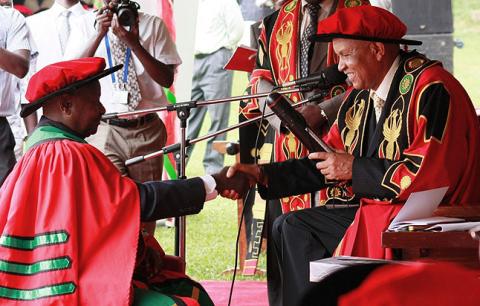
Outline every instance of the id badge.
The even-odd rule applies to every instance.
[[[114,90],[113,95],[113,99],[114,103],[119,104],[127,105],[128,104],[128,100],[129,92],[125,90]]]

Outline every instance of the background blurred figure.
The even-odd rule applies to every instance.
[[[206,100],[229,97],[231,93],[233,75],[231,71],[223,70],[224,66],[232,55],[232,50],[241,39],[243,32],[243,20],[240,9],[235,0],[200,0],[199,4],[197,20],[195,49],[194,72],[192,83],[192,89],[191,100]],[[230,106],[229,102],[192,109],[189,117],[187,137],[191,139],[196,138],[200,131],[207,109],[211,119],[210,133],[226,128],[228,124]],[[211,174],[223,168],[224,156],[212,149],[213,140],[226,140],[227,135],[223,134],[208,140],[203,163],[206,173]],[[189,146],[187,152],[190,157],[193,150],[193,146]]]
[[[28,38],[28,29],[25,23],[24,17],[17,11],[11,8],[5,8],[0,5],[0,103],[0,186],[16,161],[14,153],[15,141],[9,124],[5,116],[15,114],[16,108],[15,91],[17,87],[17,82],[16,78],[22,78],[27,74],[29,66],[30,51],[31,47]]]
[[[30,67],[29,75],[21,83],[22,95],[24,96],[30,76],[47,65],[62,60],[72,29],[75,25],[75,20],[87,12],[83,7],[79,0],[56,0],[51,7],[33,15],[34,16],[27,17],[26,21],[30,31],[32,39],[34,40],[38,55]],[[25,118],[27,134],[31,133],[38,120],[37,113],[35,113]],[[22,105],[28,103],[22,96]]]
[[[255,29],[258,29],[262,19],[274,12],[274,4],[269,0],[238,0],[241,9],[242,15],[245,21],[244,34],[241,43],[255,48],[257,47],[256,42],[258,38],[259,30],[255,32],[252,31],[251,27],[255,27]],[[255,45],[250,43],[255,40]],[[253,25],[256,24],[256,26]]]
[[[14,153],[17,160],[23,155],[23,143],[27,135],[26,128],[30,123],[30,119],[22,119],[20,116],[22,97],[28,83],[29,75],[32,70],[31,68],[35,66],[35,62],[38,55],[37,49],[34,42],[30,30],[29,32],[28,39],[31,47],[30,54],[30,66],[29,73],[23,79],[15,78],[17,77],[11,79],[15,83],[14,98],[16,106],[14,114],[8,116],[7,119],[10,125],[15,141]],[[24,1],[19,1],[13,0],[14,8],[18,11],[25,17],[31,15],[31,10],[23,5]]]

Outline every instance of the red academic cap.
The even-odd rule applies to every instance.
[[[41,107],[49,99],[68,92],[73,92],[79,88],[110,74],[120,69],[124,65],[118,65],[108,69],[105,69],[106,64],[104,58],[94,57],[90,57],[56,63],[46,66],[33,75],[30,80],[28,86],[25,96],[30,103],[23,108],[21,112],[21,117],[26,117]]]
[[[367,5],[348,8],[344,8],[337,10],[334,14],[318,23],[317,34],[313,38],[314,41],[328,42],[335,38],[342,38],[380,42],[387,43],[394,43],[410,45],[419,45],[423,43],[419,41],[405,39],[401,38],[407,33],[407,27],[399,18],[387,10],[378,7]]]

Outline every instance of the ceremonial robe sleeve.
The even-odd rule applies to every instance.
[[[263,199],[276,199],[289,196],[314,192],[326,187],[336,182],[328,182],[323,175],[316,167],[317,160],[311,160],[306,157],[301,159],[291,159],[281,162],[262,165],[264,173],[268,178],[268,186],[258,186],[259,193]],[[336,122],[322,139],[333,149],[342,149],[343,147]]]
[[[451,97],[444,84],[440,83],[435,83],[427,86],[422,90],[416,90],[420,93],[414,104],[408,119],[415,127],[409,147],[402,152],[399,159],[394,161],[375,157],[355,157],[352,172],[352,182],[353,192],[359,197],[398,200],[406,200],[411,191],[454,185],[449,180],[456,180],[454,172],[450,173],[445,164],[449,157],[462,156],[462,150],[469,150],[463,146],[465,135],[461,136],[463,128],[461,123],[450,121],[451,103]],[[452,130],[458,131],[458,138],[453,140]]]
[[[169,217],[175,217],[199,213],[202,210],[206,195],[204,181],[200,178],[192,178],[192,179],[169,181],[155,181],[143,183],[137,183],[140,196],[141,217],[141,221],[152,221]]]
[[[268,187],[260,185],[257,187],[262,198],[267,199],[276,199],[288,196],[307,193],[314,192],[326,186],[325,177],[317,170],[315,165],[316,161],[305,158],[300,159],[292,159],[282,162],[263,165],[264,174],[268,176]]]

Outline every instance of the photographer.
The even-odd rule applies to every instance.
[[[101,80],[102,95],[100,100],[108,112],[121,112],[162,106],[167,103],[162,87],[171,87],[175,69],[181,62],[175,46],[163,21],[158,17],[138,12],[138,4],[132,1],[107,0],[105,7],[78,20],[80,24],[72,29],[71,37],[65,55],[66,59],[94,56],[105,58],[109,66],[120,64],[125,64],[123,68],[110,77]],[[96,134],[86,140],[103,152],[123,174],[139,182],[162,179],[163,158],[154,159],[126,168],[125,161],[130,158],[159,150],[165,145],[167,136],[164,124],[156,114],[149,114],[144,116],[131,119],[114,119],[102,121]],[[132,24],[128,26],[120,25],[120,18],[123,22],[123,13],[131,17]]]

